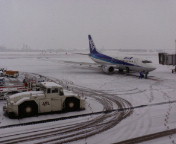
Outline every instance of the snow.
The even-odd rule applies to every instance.
[[[61,86],[53,82],[41,82],[41,86],[42,85],[47,88],[57,87],[61,87]]]
[[[37,73],[49,77],[63,80],[70,83],[95,90],[99,90],[122,97],[130,102],[134,106],[149,105],[145,107],[135,109],[131,116],[123,120],[116,126],[104,132],[76,142],[71,142],[74,144],[83,144],[81,143],[94,144],[100,143],[103,144],[108,144],[117,142],[136,137],[154,133],[174,128],[176,128],[176,118],[175,113],[176,107],[176,103],[157,104],[164,102],[171,102],[176,100],[175,93],[176,95],[176,75],[171,73],[172,66],[164,66],[158,64],[158,57],[157,53],[121,53],[124,55],[142,57],[153,61],[157,69],[149,74],[149,79],[138,79],[137,74],[132,75],[118,74],[108,75],[93,67],[80,66],[73,64],[65,64],[64,61],[87,62],[92,62],[92,60],[87,56],[72,54],[67,54],[62,53],[42,55],[42,53],[7,53],[0,53],[0,67],[25,72]],[[86,111],[58,114],[49,114],[36,117],[20,119],[10,119],[3,115],[2,108],[5,102],[3,101],[0,102],[0,127],[11,124],[15,124],[52,118],[68,116],[93,112],[101,111],[103,110],[103,106],[92,98],[88,98],[86,101]],[[92,117],[85,117],[73,119],[29,126],[16,127],[0,130],[2,136],[9,132],[24,131],[27,129],[39,128],[43,129],[52,125],[61,125],[72,124],[79,121],[85,121]],[[172,135],[149,141],[143,142],[145,144],[149,143],[152,144],[173,144],[176,140],[176,135]],[[109,53],[121,55],[119,52],[113,51]],[[113,106],[115,110],[117,107]]]
[[[17,98],[17,97],[26,95],[27,96],[38,96],[36,97],[40,96],[44,96],[44,92],[42,91],[26,91],[28,92],[24,92],[15,94],[9,96],[10,99]]]
[[[70,91],[66,90],[62,91],[64,92],[64,95],[69,96],[71,96],[76,95],[76,96],[78,95]]]

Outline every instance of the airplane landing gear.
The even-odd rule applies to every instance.
[[[148,72],[145,72],[144,74],[144,78],[147,79],[148,77]]]
[[[142,79],[143,78],[147,79],[148,75],[148,72],[146,72],[142,71],[141,73],[140,71],[140,75],[139,78]]]

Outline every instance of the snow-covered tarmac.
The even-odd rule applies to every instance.
[[[0,52],[0,66],[5,68],[14,70],[18,70],[22,72],[26,72],[37,73],[45,76],[59,79],[68,81],[78,85],[93,89],[98,90],[104,91],[110,94],[115,94],[129,101],[133,106],[144,105],[149,105],[163,102],[176,101],[175,93],[176,95],[176,74],[172,74],[170,70],[174,67],[168,66],[163,66],[158,64],[158,60],[157,53],[148,53],[138,54],[137,56],[147,58],[153,60],[157,68],[156,70],[150,73],[150,79],[138,79],[138,77],[124,74],[118,74],[108,75],[94,68],[82,67],[77,65],[71,64],[65,64],[64,61],[93,62],[89,57],[81,55],[58,53],[57,54],[53,53],[44,54],[40,53],[6,53]],[[110,129],[109,130],[80,141],[71,142],[77,144],[82,144],[87,142],[87,144],[99,144],[97,143],[106,144],[115,143],[124,140],[145,135],[162,131],[170,129],[176,128],[176,103],[169,103],[158,105],[148,106],[141,108],[135,109],[132,115],[123,120],[116,126]],[[172,135],[170,136],[164,137],[150,141],[143,142],[146,144],[176,144],[176,135]],[[12,121],[7,118],[3,116],[2,107],[3,103],[1,100],[0,105],[1,109],[0,110],[0,126]],[[95,111],[102,110],[101,106],[90,100],[89,101],[91,104],[91,110],[89,109],[87,110],[88,112],[92,110]],[[2,135],[8,130],[0,129],[0,134]],[[70,121],[66,120],[65,123],[74,123],[74,120]],[[80,121],[85,121],[85,118],[79,118]],[[28,121],[26,118],[20,121]],[[64,121],[58,123],[64,125]],[[48,124],[44,124],[39,127],[43,127]],[[130,53],[128,54],[136,56],[137,55]],[[112,52],[112,51],[108,53],[119,53],[117,52]],[[126,53],[123,53],[124,56]],[[50,115],[47,115],[48,118]],[[12,129],[15,131],[15,128]]]

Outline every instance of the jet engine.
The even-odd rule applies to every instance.
[[[108,74],[110,74],[114,73],[114,69],[115,70],[113,66],[103,66],[102,69],[102,71]]]

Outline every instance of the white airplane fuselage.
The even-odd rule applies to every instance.
[[[152,71],[156,69],[151,63],[143,63],[142,61],[146,62],[145,61],[147,60],[138,59],[140,58],[136,58],[126,59],[129,57],[119,58],[118,59],[125,62],[122,64],[117,64],[112,61],[117,58],[112,58],[112,60],[108,62],[107,61],[92,57],[92,56],[89,57],[95,62],[102,65],[109,65],[113,66],[118,69],[121,69],[126,70],[127,66],[131,71],[141,72],[142,71],[148,72]],[[127,63],[129,64],[131,65],[127,65]]]

